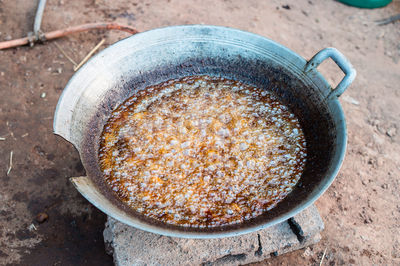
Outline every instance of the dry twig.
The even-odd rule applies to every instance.
[[[7,176],[9,175],[12,169],[13,165],[13,151],[11,151],[10,154],[9,167],[7,172]]]
[[[53,32],[48,32],[43,34],[43,40],[40,40],[41,41],[54,39],[66,36],[70,34],[82,32],[96,29],[99,30],[117,30],[127,32],[133,34],[139,33],[137,30],[129,26],[122,25],[115,23],[92,23],[88,24],[85,24],[77,26],[71,27],[65,29],[52,31]],[[31,40],[28,36],[23,38],[8,41],[0,42],[0,50],[29,44],[31,42],[35,42],[40,41],[36,39]]]
[[[319,264],[319,266],[321,266],[325,257],[327,249],[327,247],[326,247],[323,253],[321,260]]]
[[[86,55],[85,57],[78,65],[74,67],[74,71],[77,71],[85,62],[89,60],[89,59],[100,47],[105,41],[105,39],[103,39]]]
[[[64,56],[74,65],[74,68],[77,64],[71,57],[66,54],[66,53],[62,48],[62,47],[55,42],[54,43],[55,45]]]
[[[398,20],[400,20],[400,14],[399,14],[392,16],[388,18],[383,19],[375,21],[377,24],[377,25],[381,26],[389,24]]]

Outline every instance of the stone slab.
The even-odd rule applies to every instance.
[[[317,243],[321,238],[320,233],[323,229],[324,225],[316,207],[313,205],[301,213],[286,221],[271,227],[248,234],[220,239],[190,239],[176,238],[158,235],[130,227],[108,216],[104,233],[104,239],[108,253],[113,255],[115,264],[119,266],[132,265],[240,265],[259,261]]]

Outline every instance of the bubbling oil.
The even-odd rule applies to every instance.
[[[106,182],[123,202],[141,214],[169,224],[199,228],[236,224],[255,217],[271,209],[290,193],[300,178],[306,163],[306,141],[298,120],[271,92],[228,79],[205,76],[192,76],[177,80],[172,80],[156,86],[146,88],[127,100],[113,112],[103,131],[99,155],[101,169]]]

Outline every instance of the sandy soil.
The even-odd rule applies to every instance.
[[[332,0],[264,1],[210,1],[172,1],[49,0],[44,15],[43,30],[51,30],[87,22],[116,21],[134,26],[141,31],[169,25],[202,23],[235,27],[268,37],[290,48],[307,59],[321,49],[330,46],[335,47],[346,55],[358,71],[357,79],[341,98],[348,125],[349,140],[346,158],[340,173],[332,186],[316,203],[326,224],[322,241],[315,246],[271,259],[258,265],[318,265],[324,252],[324,265],[341,265],[345,264],[370,265],[374,264],[400,265],[400,198],[399,193],[400,151],[400,22],[378,27],[375,20],[400,13],[400,0],[394,0],[392,4],[382,9],[366,10],[348,7]],[[76,150],[62,139],[52,134],[52,121],[55,106],[63,88],[73,73],[72,65],[52,42],[30,48],[24,47],[0,52],[0,136],[6,139],[0,142],[0,264],[41,265],[111,265],[113,259],[105,254],[102,236],[105,216],[84,200],[68,181],[68,177],[85,174]],[[20,0],[12,1],[0,0],[0,40],[25,36],[31,29],[37,1]],[[58,40],[58,44],[76,61],[80,61],[102,38],[106,38],[106,47],[128,34],[101,31],[76,35]],[[329,82],[336,85],[343,75],[331,61],[319,67]],[[34,218],[40,211],[49,214],[48,220],[40,224]],[[11,150],[13,153],[13,169],[6,175]]]

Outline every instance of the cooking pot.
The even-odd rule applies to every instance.
[[[323,49],[308,61],[287,48],[269,39],[250,33],[230,28],[200,25],[169,27],[147,31],[122,40],[105,49],[89,61],[71,78],[59,99],[54,118],[54,132],[73,144],[79,152],[87,176],[71,178],[72,182],[82,195],[94,205],[108,215],[128,225],[151,232],[176,237],[199,238],[212,238],[232,236],[247,233],[279,223],[302,211],[320,197],[333,181],[338,172],[344,158],[347,139],[345,120],[338,98],[355,78],[356,72],[346,58],[334,48]],[[267,90],[273,91],[298,117],[306,137],[308,154],[306,166],[301,178],[291,193],[274,208],[257,217],[239,224],[208,228],[194,228],[171,225],[146,217],[134,211],[120,201],[103,180],[98,160],[99,142],[103,128],[113,110],[127,98],[151,85],[190,75],[202,75],[217,76],[240,81]],[[328,58],[333,59],[346,75],[334,90],[316,69],[320,63]]]

